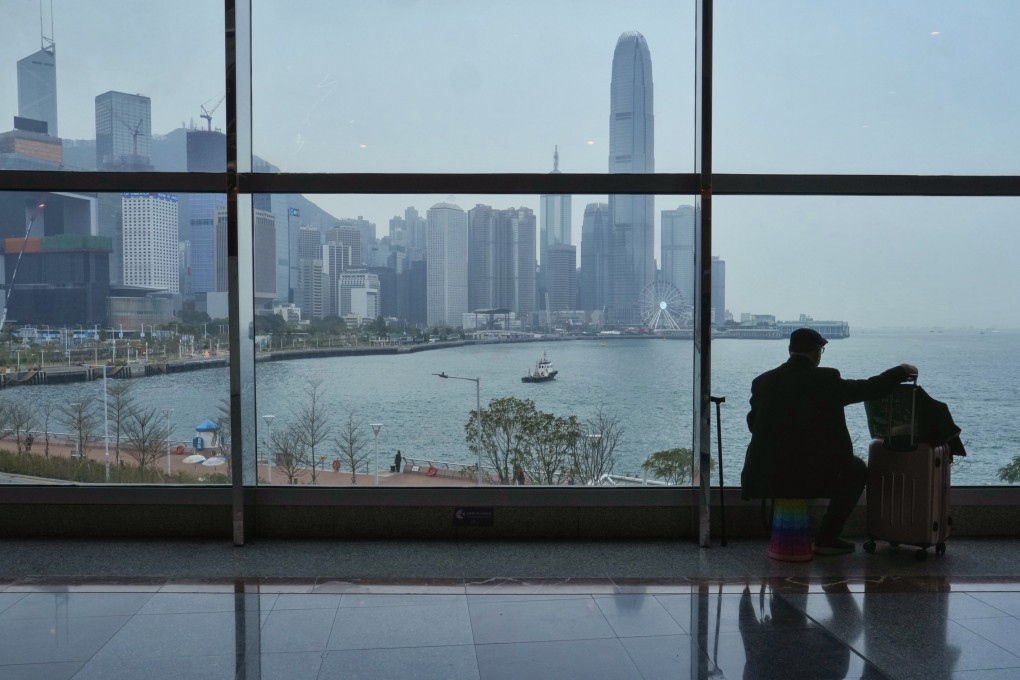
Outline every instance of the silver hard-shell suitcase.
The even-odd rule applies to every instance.
[[[918,546],[915,556],[920,560],[926,559],[928,548],[934,546],[937,555],[944,554],[952,523],[949,506],[952,454],[948,444],[932,445],[916,442],[914,387],[898,390],[886,400],[866,403],[870,422],[878,410],[884,410],[885,436],[874,440],[869,447],[868,465],[869,475],[867,491],[867,542],[863,545],[866,552],[874,552],[877,538],[893,545],[902,544]],[[909,403],[909,422],[905,422]]]

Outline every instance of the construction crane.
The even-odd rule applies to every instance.
[[[213,113],[218,109],[225,99],[225,95],[223,95],[211,109],[207,110],[204,104],[199,106],[203,112],[199,115],[207,121],[207,130],[211,132],[211,122]]]
[[[25,234],[11,277],[9,286],[7,288],[4,307],[2,313],[0,313],[0,332],[6,323],[10,300],[14,287],[15,278],[23,255],[26,249],[33,225],[37,218],[45,207],[45,203],[39,202],[36,207],[27,226]]]
[[[133,154],[136,158],[138,155],[138,138],[141,133],[141,128],[144,122],[144,118],[140,118],[137,124],[133,126],[131,125],[118,115],[117,118],[121,124],[131,131],[133,146]]]

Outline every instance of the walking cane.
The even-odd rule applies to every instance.
[[[710,401],[715,404],[716,410],[717,434],[719,469],[719,490],[721,531],[720,532],[721,546],[727,546],[725,522],[725,506],[723,488],[723,464],[721,434],[721,425],[720,404],[725,402],[725,397],[716,397],[710,396]]]

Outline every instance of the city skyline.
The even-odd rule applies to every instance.
[[[486,10],[486,19],[511,29],[482,38],[466,2],[450,2],[439,11],[418,2],[394,0],[359,9],[313,4],[298,17],[281,2],[260,2],[253,13],[254,151],[287,171],[428,172],[548,171],[548,150],[558,145],[562,172],[604,172],[608,148],[605,95],[613,42],[625,31],[640,30],[652,46],[656,66],[657,172],[693,172],[694,6],[681,2],[651,2],[623,9],[606,2],[580,14],[568,7],[525,2]],[[868,21],[870,5],[812,7],[809,12],[771,3],[750,7],[722,3],[716,6],[715,171],[720,172],[775,172],[949,174],[1016,174],[1020,146],[1011,124],[1020,113],[1020,93],[1000,83],[1020,62],[1012,32],[1020,7],[996,5],[995,20],[944,1],[885,8],[881,28]],[[1020,326],[1010,295],[1020,284],[1010,253],[1017,252],[1017,199],[769,197],[717,196],[714,205],[714,250],[727,261],[732,311],[834,317],[871,325]],[[57,2],[54,9],[60,135],[70,140],[92,138],[94,97],[110,90],[151,97],[153,134],[163,135],[199,117],[222,96],[222,16],[198,3],[180,2],[172,12],[100,0],[86,6]],[[437,201],[540,208],[539,196],[314,196],[309,198],[338,217],[364,216],[381,227],[411,204],[422,210]],[[0,49],[0,129],[17,113],[16,62],[40,50],[37,2],[5,3],[7,33]],[[905,262],[953,262],[984,278],[963,288],[933,267],[921,268],[896,296],[865,271],[893,272],[898,281]],[[573,243],[579,243],[584,206],[605,196],[573,196]],[[348,48],[339,56],[321,50],[338,36]],[[506,90],[524,93],[492,107],[494,93]],[[347,69],[344,54],[354,54],[371,68]],[[961,245],[955,235],[961,224],[978,236]],[[809,251],[820,242],[833,254],[853,253],[856,260]],[[656,205],[674,207],[687,197],[656,197]],[[543,15],[541,25],[521,27],[520,16]],[[188,35],[192,50],[178,50],[173,36]],[[222,128],[223,106],[211,121]],[[378,41],[379,26],[386,26],[387,41]],[[425,39],[437,49],[418,50]]]

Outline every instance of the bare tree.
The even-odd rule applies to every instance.
[[[604,409],[600,406],[594,417],[586,421],[573,453],[573,469],[585,484],[593,484],[605,474],[610,474],[615,466],[616,460],[615,452],[624,431],[618,420],[614,417],[605,413]]]
[[[123,425],[123,433],[126,444],[125,455],[134,459],[143,470],[167,456],[169,430],[166,423],[166,419],[155,406],[151,408],[136,408],[131,410]]]
[[[300,434],[300,442],[303,449],[303,455],[310,465],[312,484],[317,484],[318,466],[324,462],[325,457],[321,453],[321,447],[328,441],[332,434],[332,427],[328,420],[330,412],[324,398],[324,390],[321,380],[309,380],[304,388],[305,396],[304,403],[296,413],[297,427]]]
[[[93,399],[88,398],[78,402],[73,402],[60,407],[59,419],[70,431],[74,439],[76,454],[83,458],[87,456],[90,446],[99,439],[99,431],[101,420],[96,403]]]
[[[43,427],[44,443],[44,454],[47,459],[49,457],[50,441],[50,426],[57,408],[55,404],[47,402],[40,405],[38,409],[39,413],[39,418]]]
[[[6,431],[13,437],[18,455],[25,453],[26,443],[29,439],[31,430],[36,426],[36,416],[33,408],[26,401],[14,400],[8,404],[6,416]]]
[[[528,469],[539,476],[539,483],[552,485],[558,483],[559,476],[568,471],[571,460],[571,454],[575,449],[581,434],[581,427],[575,415],[565,418],[542,412],[536,412],[527,424],[528,446],[526,464]]]
[[[304,476],[308,471],[307,461],[303,457],[300,432],[296,425],[288,425],[286,428],[271,430],[269,438],[269,453],[274,458],[272,462],[277,469],[281,470],[288,480],[288,484],[296,484],[298,479]]]
[[[357,484],[357,469],[366,462],[368,454],[363,452],[368,442],[368,434],[363,420],[355,418],[353,411],[349,411],[347,419],[339,428],[333,441],[340,459],[349,465],[351,472],[351,484]]]
[[[107,380],[107,398],[108,422],[113,426],[115,442],[115,459],[118,465],[120,462],[120,445],[124,424],[128,418],[134,405],[134,399],[130,393],[132,385],[129,380]]]

